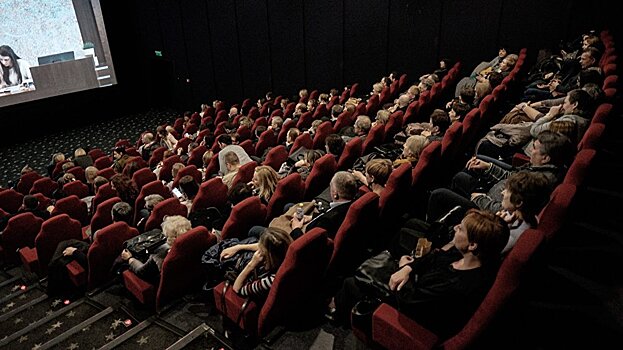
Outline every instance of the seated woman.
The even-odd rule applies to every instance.
[[[189,214],[191,209],[194,199],[198,193],[199,189],[199,185],[192,176],[186,175],[181,178],[178,185],[179,189],[183,195],[177,199],[182,203],[180,204],[184,204],[187,208]]]
[[[279,177],[276,171],[272,167],[268,166],[259,166],[255,168],[254,173],[252,180],[249,184],[253,187],[253,194],[258,196],[264,204],[267,204],[275,191]]]
[[[277,272],[286,255],[289,246],[293,240],[287,233],[279,229],[273,228],[266,228],[264,232],[260,237],[258,244],[258,248],[249,262],[240,273],[237,277],[233,285],[233,290],[242,296],[259,297],[266,297],[271,287]],[[254,278],[254,272],[258,273]]]
[[[404,255],[398,261],[395,272],[382,281],[395,297],[384,301],[398,307],[401,312],[442,337],[447,337],[460,329],[472,315],[485,296],[494,281],[500,260],[500,253],[509,239],[509,229],[503,220],[491,213],[473,209],[467,213],[460,224],[454,227],[454,240],[442,249],[432,251],[423,257],[416,259],[411,255]],[[347,322],[352,308],[358,301],[368,297],[381,297],[365,289],[352,277],[345,280],[342,288],[335,297],[335,313],[336,321]]]
[[[303,159],[296,161],[293,166],[288,165],[288,161],[284,162],[281,166],[278,173],[281,179],[282,178],[294,172],[298,172],[301,176],[303,182],[311,172],[313,165],[323,154],[320,150],[307,150],[304,154]]]
[[[403,153],[393,163],[394,169],[405,163],[409,163],[413,167],[416,165],[422,151],[430,142],[425,136],[419,135],[413,135],[408,138],[405,142],[403,148]]]
[[[353,174],[358,181],[362,183],[375,193],[380,196],[382,191],[385,189],[385,185],[393,169],[391,161],[387,159],[372,159],[365,165],[365,175],[360,171],[353,171]]]
[[[177,238],[191,229],[191,222],[187,219],[179,215],[171,216],[165,218],[162,224],[162,230],[167,239],[166,242],[161,245],[152,252],[145,263],[133,257],[131,253],[126,248],[122,251],[121,256],[122,260],[127,261],[129,265],[130,270],[142,279],[152,283],[158,283],[163,262],[171,247]]]

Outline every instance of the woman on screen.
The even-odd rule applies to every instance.
[[[32,81],[30,70],[30,65],[25,60],[20,58],[13,50],[12,48],[6,45],[2,45],[0,48],[0,88],[28,83]]]

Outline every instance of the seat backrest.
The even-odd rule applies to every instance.
[[[88,276],[88,289],[94,289],[113,277],[111,271],[113,265],[115,260],[119,255],[123,248],[123,243],[134,236],[138,235],[138,230],[134,228],[129,227],[127,223],[123,222],[115,222],[99,230],[93,242],[89,248],[87,256],[89,269]]]
[[[198,226],[183,234],[176,239],[173,244],[162,265],[161,277],[156,299],[156,308],[159,310],[170,301],[187,293],[195,291],[200,288],[204,281],[201,264],[201,257],[206,250],[216,243],[216,237],[208,232],[206,228],[202,226]]]
[[[137,170],[145,168],[148,168],[148,163],[140,156],[133,156],[129,158],[128,159],[121,173],[129,177],[132,177],[133,175],[132,171],[136,172]]]
[[[58,189],[59,184],[48,177],[44,177],[35,181],[29,193],[31,194],[40,193],[49,198],[53,197],[53,193]]]
[[[92,233],[98,230],[111,224],[112,222],[112,217],[111,213],[112,207],[117,203],[122,201],[119,197],[113,197],[103,201],[98,205],[92,218],[91,219],[90,228]]]
[[[219,166],[218,153],[215,153],[208,164],[205,171],[205,178],[208,179],[213,175],[218,173],[219,169]],[[251,140],[249,140],[243,142],[243,143],[249,141]]]
[[[466,153],[470,151],[475,143],[475,139],[479,130],[480,120],[479,110],[476,107],[467,114],[463,120],[462,125],[462,136],[459,149]]]
[[[313,121],[313,117],[312,112],[304,112],[300,117],[296,125],[296,127],[300,130],[304,130],[308,129],[311,125]]]
[[[72,219],[66,214],[62,214],[51,218],[42,223],[40,231],[35,239],[35,245],[40,267],[43,273],[47,273],[48,265],[59,243],[66,240],[73,239],[79,240],[82,239],[82,233],[80,223],[76,220]]]
[[[268,119],[265,117],[263,116],[256,119],[255,120],[253,125],[252,126],[251,131],[253,135],[258,126],[262,126],[267,127],[268,125]]]
[[[409,190],[411,186],[411,168],[410,164],[403,164],[396,169],[393,170],[388,179],[384,189],[381,193],[379,201],[379,224],[385,227],[391,227],[398,223],[398,219],[404,212],[407,207],[409,196]]]
[[[362,145],[362,155],[368,154],[374,150],[374,147],[380,146],[383,141],[384,135],[385,125],[379,124],[371,128],[365,140]]]
[[[164,199],[171,198],[171,192],[160,180],[156,180],[147,184],[142,187],[138,196],[134,204],[134,222],[136,223],[139,217],[138,214],[139,211],[144,208],[145,202],[145,197],[152,194],[157,194],[161,195]]]
[[[136,186],[137,189],[141,189],[144,185],[150,182],[157,180],[157,176],[149,168],[143,168],[138,170],[133,174],[132,179],[132,180]]]
[[[402,121],[404,112],[400,111],[395,111],[397,112],[392,113],[384,127],[385,127],[384,134],[384,138],[383,142],[388,143],[393,142],[393,138],[401,129]]]
[[[287,134],[290,129],[295,127],[296,125],[295,121],[291,120],[289,120],[283,124],[281,129],[278,135],[277,142],[277,144],[285,144],[285,143],[287,139]]]
[[[83,227],[89,223],[89,219],[88,210],[86,202],[81,200],[75,195],[71,195],[57,201],[52,212],[51,211],[51,216],[57,216],[55,215],[65,214],[69,215],[73,219],[78,220]]]
[[[12,262],[18,262],[19,260],[16,250],[23,247],[34,247],[35,238],[39,232],[44,219],[42,219],[29,212],[18,214],[8,220],[7,225],[3,231],[1,244],[5,255],[5,259]]]
[[[361,157],[362,151],[362,145],[363,143],[359,137],[354,137],[346,144],[344,150],[341,155],[337,164],[338,170],[344,170],[352,168],[357,158]]]
[[[94,166],[100,170],[110,167],[113,163],[111,157],[105,155],[98,158],[94,161]]]
[[[404,115],[402,119],[402,128],[406,127],[408,123],[411,123],[415,121],[417,110],[419,110],[419,100],[415,100],[409,104]]]
[[[239,183],[247,183],[251,181],[253,177],[254,171],[257,166],[257,162],[253,161],[241,166],[238,170],[238,171],[232,182],[231,188],[232,187]]]
[[[453,161],[456,154],[460,145],[462,134],[462,123],[457,121],[452,124],[445,133],[442,139],[441,144],[441,157],[444,159],[442,160],[446,165]]]
[[[198,192],[193,201],[191,212],[210,207],[215,207],[221,210],[224,206],[227,200],[227,193],[228,189],[226,185],[222,182],[221,178],[215,177],[201,184]]]
[[[255,148],[254,154],[259,157],[263,155],[265,150],[269,147],[274,147],[277,143],[277,137],[273,131],[274,130],[265,130],[260,136]]]
[[[0,192],[0,208],[9,213],[13,214],[17,213],[23,202],[24,195],[12,189],[8,189]]]
[[[223,239],[235,237],[240,238],[246,237],[251,227],[264,224],[266,216],[266,206],[261,203],[260,198],[256,196],[252,196],[242,201],[233,207],[230,215],[224,225],[221,234],[221,238]]]
[[[89,195],[89,191],[88,186],[83,183],[79,181],[71,181],[73,182],[66,183],[63,187],[63,193],[67,196],[75,195],[79,198],[83,198],[88,196]]]
[[[603,135],[605,131],[605,125],[601,123],[591,123],[589,127],[584,134],[581,140],[578,144],[578,150],[589,149],[597,149],[602,139]]]
[[[351,125],[352,123],[351,115],[350,115],[345,111],[340,114],[337,119],[334,125],[334,133],[339,133],[342,129],[343,128]]]
[[[149,167],[153,169],[157,166],[160,161],[162,161],[164,154],[167,149],[166,147],[159,147],[154,150],[153,151],[148,162]]]
[[[292,173],[279,181],[274,192],[269,201],[267,207],[267,217],[266,222],[269,223],[274,218],[282,214],[285,205],[289,203],[297,203],[301,202],[303,198],[304,186],[300,174],[296,173]]]
[[[305,189],[304,200],[310,200],[319,194],[329,186],[330,181],[337,169],[337,164],[335,158],[332,154],[325,154],[314,163],[311,171],[305,181]]]
[[[609,103],[603,103],[599,105],[595,111],[593,118],[591,119],[591,123],[598,123],[607,124],[607,120],[613,109],[613,105]]]
[[[203,166],[203,154],[207,151],[207,147],[204,145],[199,145],[191,151],[190,155],[187,162],[188,165],[194,165],[198,168],[202,168]]]
[[[180,169],[175,178],[173,181],[172,188],[174,188],[178,186],[181,178],[188,175],[192,177],[198,185],[202,182],[202,175],[195,165],[189,165],[185,167],[181,169]]]
[[[460,331],[455,335],[445,341],[441,347],[445,349],[464,349],[469,348],[475,344],[480,335],[489,328],[503,308],[507,305],[509,301],[516,293],[526,273],[539,250],[544,243],[544,238],[543,233],[533,229],[528,229],[520,236],[515,245],[509,253],[504,259],[498,271],[497,276],[492,286],[474,314]]]
[[[116,175],[116,173],[113,168],[108,167],[97,171],[97,176],[101,176],[104,177],[109,180],[115,175]]]
[[[94,148],[89,151],[88,154],[91,158],[95,160],[103,156],[107,156],[106,155],[102,150],[98,148]]]
[[[179,202],[178,198],[169,198],[157,204],[153,209],[145,224],[145,231],[149,231],[153,229],[159,228],[163,221],[165,216],[169,216],[178,215],[185,217],[187,216],[187,207]]]
[[[312,147],[316,149],[325,150],[325,140],[327,136],[333,132],[333,127],[330,121],[326,121],[321,124],[317,127],[316,133],[313,139]]]
[[[565,176],[563,183],[569,184],[573,185],[577,187],[581,186],[590,168],[592,162],[596,155],[596,150],[592,149],[584,149],[577,153],[574,159]]]
[[[55,178],[59,177],[62,172],[62,166],[66,163],[70,161],[66,159],[66,160],[59,162],[57,162],[54,168],[52,173],[52,177]]]
[[[32,187],[35,181],[36,181],[42,178],[42,176],[38,174],[38,173],[34,171],[30,171],[22,175],[21,176],[16,188],[17,191],[25,195],[28,194]]]
[[[328,238],[325,230],[318,228],[314,228],[292,243],[287,251],[286,256],[277,273],[267,298],[260,312],[258,323],[258,333],[260,337],[268,334],[276,325],[287,325],[291,326],[304,324],[322,314],[324,300],[322,291],[324,278],[333,247],[332,241]]]
[[[312,139],[309,133],[301,133],[295,140],[290,150],[289,156],[290,155],[291,155],[297,150],[302,147],[306,148],[307,149],[312,149],[313,143]]]
[[[385,233],[376,230],[378,218],[379,198],[374,192],[368,192],[353,202],[349,208],[345,218],[337,232],[334,241],[334,248],[329,267],[329,273],[330,277],[341,276],[350,276],[367,256],[367,249],[375,238],[373,236]]]
[[[430,175],[435,171],[439,161],[441,153],[441,143],[438,141],[433,141],[422,150],[420,157],[416,165],[412,171],[412,187],[420,186],[430,180]]]
[[[79,166],[75,166],[65,171],[68,173],[70,173],[74,175],[76,179],[84,183],[86,183],[86,179],[85,172],[83,168]]]
[[[91,210],[92,213],[94,213],[99,204],[108,199],[118,196],[118,194],[116,190],[111,187],[110,183],[106,183],[98,188],[98,190],[93,199]]]
[[[181,163],[181,159],[177,155],[173,155],[163,160],[163,164],[161,169],[160,170],[158,179],[161,180],[167,181],[167,182],[172,180],[172,168],[175,163]]]
[[[282,163],[286,161],[288,157],[288,153],[284,145],[279,145],[274,147],[268,151],[267,155],[262,165],[266,165],[271,167],[277,172],[280,168]]]
[[[371,96],[368,101],[366,105],[366,111],[367,115],[374,116],[378,110],[379,106],[379,96],[380,95],[376,94],[372,96]]]
[[[568,183],[564,183],[559,185],[558,185],[551,195],[549,201],[540,213],[537,227],[544,235],[547,241],[550,241],[557,234],[564,223],[572,203],[576,194],[576,186]]]

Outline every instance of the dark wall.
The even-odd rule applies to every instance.
[[[37,131],[41,133],[64,127],[66,123],[59,123],[60,116],[73,124],[86,123],[93,119],[113,117],[128,112],[126,101],[132,110],[153,107],[170,107],[180,110],[199,110],[199,104],[217,99],[237,104],[245,98],[258,98],[268,91],[287,96],[295,95],[300,88],[327,90],[358,82],[368,91],[373,83],[394,70],[407,73],[411,79],[436,68],[439,58],[460,59],[468,70],[482,60],[489,60],[495,56],[500,45],[509,45],[514,52],[525,46],[535,53],[538,48],[554,47],[562,40],[568,40],[588,29],[610,28],[620,34],[616,12],[607,10],[610,4],[604,0],[587,2],[578,0],[451,0],[429,1],[407,0],[183,0],[100,0],[119,84],[112,87],[52,98],[23,105],[4,108],[0,111],[2,120],[25,120],[42,127]],[[153,51],[162,51],[164,57],[156,57]]]
[[[413,78],[436,68],[438,60],[445,57],[463,62],[466,67],[472,67],[481,61],[493,59],[500,45],[509,46],[515,52],[524,47],[535,49],[554,46],[562,39],[570,38],[586,29],[608,26],[609,16],[595,3],[558,0],[546,2],[538,0],[453,0],[431,1],[401,0],[281,0],[225,0],[221,1],[197,0],[183,1],[144,0],[136,1],[140,16],[154,16],[154,11],[141,11],[158,5],[157,18],[149,20],[160,25],[160,29],[149,27],[142,30],[162,33],[163,40],[154,47],[154,40],[145,41],[144,51],[149,53],[159,49],[165,53],[165,59],[174,62],[174,80],[190,80],[190,84],[177,84],[176,88],[192,87],[183,91],[176,107],[196,109],[200,103],[220,99],[235,103],[247,97],[259,98],[267,91],[290,96],[303,87],[325,91],[356,82],[364,84],[366,92],[381,77],[394,70],[408,73]],[[176,3],[181,9],[170,8]]]

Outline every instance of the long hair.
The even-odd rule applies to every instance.
[[[289,246],[293,240],[291,236],[283,230],[268,227],[260,237],[258,244],[263,251],[264,255],[265,268],[269,271],[276,271],[280,266],[285,258]]]
[[[17,60],[21,58],[15,54],[12,48],[6,45],[2,45],[0,48],[0,56],[8,57],[11,59],[12,67],[16,71],[18,81],[13,84],[9,79],[10,68],[6,70],[0,63],[0,69],[2,69],[3,80],[10,85],[14,85],[22,83],[22,77],[19,65]]]
[[[258,183],[257,185],[258,195],[268,201],[275,191],[279,177],[275,170],[269,166],[258,166],[255,170],[257,177]]]

